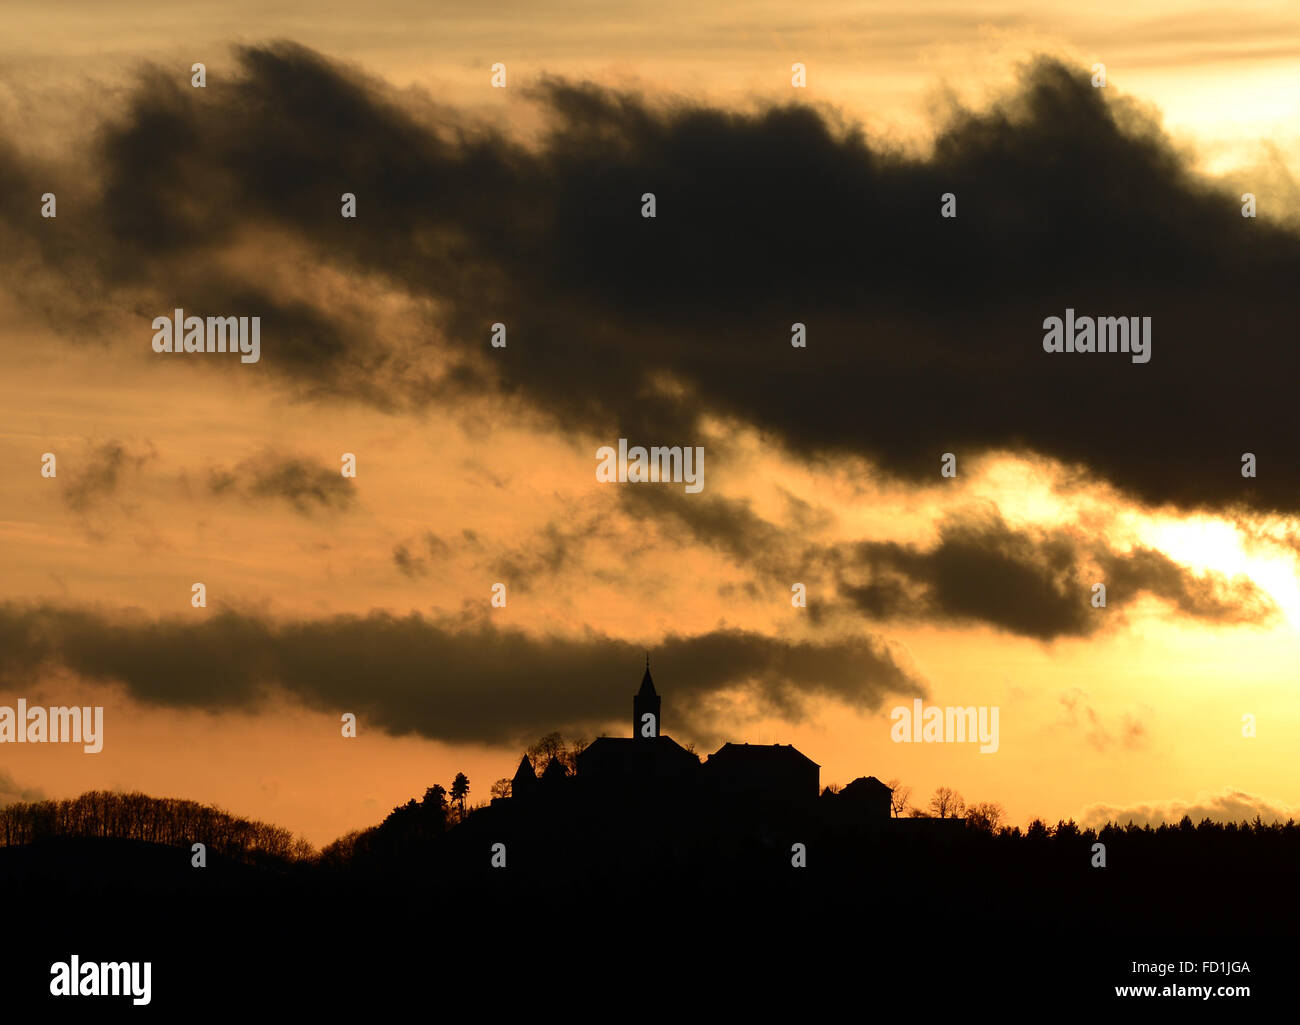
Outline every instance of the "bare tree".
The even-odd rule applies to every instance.
[[[968,826],[989,833],[996,833],[1006,812],[1001,805],[993,802],[983,802],[971,805],[967,810],[966,815]]]
[[[490,793],[493,798],[507,798],[511,797],[512,791],[512,779],[508,777],[503,777],[494,782],[490,789]]]
[[[565,740],[560,732],[552,732],[540,738],[537,742],[527,749],[527,754],[534,768],[539,779],[552,759],[559,759],[563,762],[566,751]]]
[[[576,775],[578,770],[578,755],[590,744],[586,737],[580,736],[568,742],[560,756],[561,760],[571,775]]]
[[[929,808],[935,816],[940,818],[961,817],[965,809],[964,801],[960,794],[948,787],[942,786],[937,788],[929,803]]]
[[[255,862],[265,858],[280,860],[308,860],[316,855],[309,842],[276,825],[237,818],[221,809],[186,800],[155,798],[139,793],[113,793],[94,790],[67,800],[11,804],[0,810],[0,840],[5,845],[19,845],[50,837],[110,837],[189,848],[193,842],[202,842],[215,851],[240,861]]]
[[[886,784],[892,790],[891,801],[891,808],[895,818],[902,817],[908,808],[908,804],[912,790],[911,786],[903,786],[898,778],[890,779]]]
[[[571,775],[576,775],[578,767],[577,757],[590,743],[586,737],[580,736],[570,740],[557,730],[544,736],[526,750],[535,772],[539,778],[552,760],[559,761]]]

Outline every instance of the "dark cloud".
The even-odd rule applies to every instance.
[[[688,495],[673,488],[657,487],[622,488],[618,496],[625,511],[637,518],[664,521],[671,525],[681,525],[695,541],[718,549],[738,559],[747,560],[768,556],[789,547],[790,534],[756,514],[748,500],[708,494]]]
[[[71,465],[72,472],[68,474],[69,482],[64,492],[65,501],[76,512],[85,513],[117,493],[120,485],[127,475],[142,468],[154,453],[133,453],[120,441],[110,440],[95,445],[79,460],[61,463],[61,468]]]
[[[810,532],[827,525],[826,519],[795,498],[789,501],[790,521],[779,526],[756,514],[748,500],[703,493],[692,495],[666,487],[623,488],[620,497],[623,509],[636,519],[658,521],[666,535],[677,542],[691,541],[712,547],[788,595],[794,582],[811,583],[811,579],[824,572],[831,547],[805,541]],[[808,607],[809,617],[816,623],[822,622],[825,603],[815,600]],[[752,599],[759,597],[759,590],[751,580],[742,586]],[[724,588],[721,595],[728,596],[732,589]]]
[[[1291,466],[1294,284],[1300,274],[1300,235],[1274,222],[1241,218],[1238,197],[1206,186],[1139,106],[1089,84],[1087,73],[1044,58],[1029,65],[1015,93],[984,111],[951,110],[924,157],[875,143],[827,113],[792,105],[743,113],[544,79],[531,94],[550,118],[541,143],[530,147],[289,44],[237,48],[239,73],[195,91],[179,76],[147,72],[122,114],[104,128],[95,149],[102,191],[77,223],[81,247],[42,255],[63,274],[85,273],[214,315],[274,310],[261,335],[267,371],[311,392],[403,407],[486,389],[519,396],[565,425],[662,445],[690,443],[704,414],[739,417],[801,455],[863,454],[902,479],[935,480],[941,452],[966,456],[998,448],[1043,453],[1111,482],[1144,502],[1295,511]],[[452,345],[422,360],[398,350],[362,319],[350,322],[329,303],[269,292],[266,266],[251,265],[240,282],[217,262],[224,247],[255,231],[276,231],[327,264],[353,269],[435,302]],[[1069,307],[1085,315],[1151,316],[1153,360],[1136,366],[1124,354],[1044,354],[1042,320]],[[511,329],[508,349],[488,350],[488,326],[499,319]],[[29,178],[17,155],[0,156],[0,181]],[[791,322],[808,324],[809,348],[790,348]],[[358,195],[358,219],[338,216],[343,191]],[[1259,456],[1260,477],[1240,477],[1240,455]],[[943,192],[957,195],[957,219],[938,216]],[[640,196],[657,196],[658,218],[642,219]],[[18,230],[37,240],[47,229],[28,216]],[[653,383],[666,377],[678,385],[668,398]]]
[[[219,612],[203,620],[151,619],[67,607],[0,604],[0,684],[26,684],[43,669],[60,666],[94,682],[121,682],[135,699],[157,705],[218,710],[254,705],[280,686],[312,707],[331,712],[353,711],[367,727],[455,742],[514,742],[551,729],[592,730],[630,717],[630,698],[640,680],[641,647],[592,633],[578,638],[540,637],[479,623],[428,621],[415,613],[401,618],[382,613],[274,623],[233,612]],[[862,710],[877,711],[888,695],[923,695],[922,683],[878,638],[862,636],[818,643],[785,641],[739,630],[720,630],[689,637],[669,636],[654,644],[654,672],[665,701],[666,730],[682,738],[712,739],[720,716],[712,704],[723,692],[740,691],[762,711],[797,721],[810,697],[834,698]]]
[[[418,579],[428,575],[431,571],[431,564],[443,564],[451,557],[452,551],[451,546],[443,539],[431,531],[426,531],[420,541],[405,541],[393,547],[393,561],[401,573],[411,579]],[[421,544],[426,553],[422,555],[417,552]]]
[[[811,543],[803,523],[810,514],[804,509],[789,526],[773,524],[754,513],[748,501],[708,495],[691,496],[665,488],[627,488],[623,506],[633,513],[685,528],[686,539],[720,549],[757,573],[761,581],[785,591],[797,580],[810,586],[809,611],[819,623],[839,600],[871,620],[911,620],[990,625],[1007,632],[1041,640],[1087,636],[1124,620],[1124,610],[1145,594],[1167,602],[1183,616],[1220,624],[1267,623],[1277,611],[1271,599],[1249,580],[1212,573],[1198,575],[1158,551],[1139,546],[1125,552],[1112,551],[1104,540],[1074,529],[1015,529],[994,512],[952,514],[940,525],[938,542],[929,547],[888,542]],[[1108,605],[1103,609],[1091,606],[1092,584],[1105,583]],[[821,597],[833,584],[839,598]]]
[[[938,543],[929,548],[885,542],[866,542],[851,546],[837,560],[845,594],[861,612],[875,619],[912,618],[958,623],[984,623],[1012,633],[1047,641],[1064,636],[1087,636],[1100,630],[1145,594],[1172,604],[1182,615],[1221,624],[1265,623],[1277,612],[1271,600],[1249,580],[1210,573],[1198,576],[1161,553],[1141,547],[1117,553],[1073,530],[1013,529],[997,515],[948,520],[941,528]],[[1106,584],[1106,608],[1091,605],[1093,583]],[[851,581],[861,574],[867,578],[859,584]]]
[[[429,571],[426,560],[417,555],[413,555],[407,544],[398,544],[393,549],[392,558],[399,571],[410,579],[417,579],[428,575]]]
[[[355,500],[355,491],[349,479],[342,476],[340,470],[296,456],[285,457],[267,454],[261,457],[247,460],[230,470],[213,470],[209,477],[209,490],[216,495],[236,493],[248,499],[283,499],[299,514],[309,515],[316,510],[346,510]]]
[[[1245,577],[1229,580],[1221,574],[1213,573],[1196,576],[1158,551],[1139,546],[1127,552],[1095,555],[1102,572],[1099,579],[1107,584],[1108,600],[1112,590],[1122,596],[1146,592],[1170,603],[1186,616],[1225,623],[1265,622],[1277,611],[1270,598]]]
[[[552,579],[556,576],[585,570],[584,544],[596,531],[600,521],[600,516],[581,518],[575,512],[573,518],[565,522],[551,521],[530,535],[520,544],[509,547],[490,561],[489,569],[496,577],[525,593],[532,591],[539,582]]]

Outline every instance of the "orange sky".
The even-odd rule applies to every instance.
[[[70,345],[0,281],[0,602],[76,605],[162,618],[211,616],[224,608],[278,619],[386,612],[491,621],[539,636],[600,634],[654,650],[661,638],[731,627],[798,642],[817,633],[784,592],[753,583],[751,566],[674,528],[634,518],[593,474],[593,451],[611,439],[560,428],[518,401],[493,395],[409,413],[323,397],[267,374],[154,355],[130,309],[105,315],[103,343]],[[881,134],[920,147],[944,87],[974,102],[1008,80],[1016,62],[1039,50],[1106,65],[1113,85],[1158,109],[1196,167],[1267,192],[1278,214],[1300,211],[1294,176],[1300,165],[1300,24],[1287,4],[1242,4],[1190,13],[1184,4],[867,4],[507,4],[461,16],[414,3],[280,5],[36,3],[14,0],[0,47],[0,124],[34,129],[30,147],[51,152],[78,129],[67,111],[42,121],[50,99],[100,94],[104,110],[137,60],[207,62],[213,76],[230,66],[226,43],[288,37],[442,102],[529,126],[514,90],[545,72],[741,104],[787,91],[790,62],[808,62],[810,102],[832,105]],[[1042,642],[976,623],[872,622],[928,688],[927,703],[999,706],[1002,742],[995,756],[968,745],[898,745],[889,740],[889,701],[874,715],[820,695],[787,721],[736,692],[718,728],[733,740],[792,742],[822,766],[822,783],[899,776],[921,801],[939,784],[1004,805],[1012,822],[1098,815],[1097,809],[1248,808],[1286,816],[1300,801],[1300,771],[1291,757],[1300,717],[1292,692],[1300,602],[1294,549],[1250,540],[1251,531],[1286,530],[1290,521],[1148,511],[1104,486],[1010,454],[964,463],[958,480],[907,488],[885,480],[864,459],[812,465],[742,423],[719,421],[700,443],[728,453],[706,464],[709,495],[748,501],[757,515],[823,545],[866,539],[932,545],[947,513],[995,506],[1010,525],[1095,531],[1118,551],[1145,544],[1193,571],[1248,577],[1278,608],[1270,623],[1204,624],[1153,598],[1096,611],[1114,620],[1095,635]],[[358,740],[340,738],[337,707],[273,693],[235,710],[171,709],[132,699],[125,690],[51,668],[24,679],[0,679],[0,699],[106,705],[106,749],[94,757],[57,745],[0,748],[0,800],[34,790],[54,798],[102,787],[192,798],[285,826],[321,845],[465,770],[479,799],[518,762],[518,744],[450,744],[414,735],[392,736],[362,719]],[[293,289],[367,305],[375,331],[420,359],[429,330],[420,301],[382,283],[303,267],[288,244],[280,268]],[[248,489],[259,467],[289,456],[332,470],[346,451],[358,455],[346,502],[292,501]],[[603,696],[611,734],[622,735],[641,666],[632,660]],[[656,670],[668,734],[693,740],[674,703],[674,677]],[[524,567],[504,610],[487,605],[504,556]],[[534,559],[557,527],[565,536],[562,572]],[[123,453],[114,480],[94,486],[109,444]],[[507,61],[512,88],[488,89],[488,66]],[[420,547],[428,530],[449,543],[438,559]],[[192,582],[206,583],[209,609],[190,608]],[[40,456],[58,454],[58,479],[41,479]],[[236,484],[221,494],[208,487],[214,473],[229,473]],[[1244,713],[1257,717],[1258,737],[1240,735]],[[397,549],[424,561],[402,573]]]

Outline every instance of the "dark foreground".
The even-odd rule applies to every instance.
[[[408,1015],[492,1021],[522,1013],[538,1018],[667,1014],[695,1020],[747,1012],[813,1021],[930,1014],[939,1010],[1014,1014],[1014,1021],[1100,1011],[1119,1018],[1242,1018],[1288,1007],[1298,931],[1290,853],[1241,840],[1213,850],[1194,841],[1111,843],[1107,868],[1092,869],[1087,846],[984,837],[939,841],[892,836],[812,837],[805,868],[793,868],[787,839],[757,835],[730,849],[588,829],[582,839],[509,837],[506,868],[491,867],[492,822],[486,819],[432,850],[412,849],[364,864],[250,866],[212,857],[204,870],[190,868],[188,851],[123,841],[60,839],[0,851],[6,956],[0,968],[4,1007],[78,1018],[163,1016],[205,1020],[217,1013],[366,1014],[379,1021]],[[128,997],[50,996],[51,965],[75,955],[85,961],[150,961],[151,1003],[134,1007]],[[1250,996],[1116,996],[1115,986],[1250,986]],[[1132,963],[1176,965],[1169,974],[1135,973]],[[1225,975],[1213,962],[1247,964],[1250,971]]]

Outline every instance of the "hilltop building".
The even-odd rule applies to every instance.
[[[648,663],[640,687],[633,699],[633,735],[629,738],[600,737],[577,755],[578,778],[597,786],[632,786],[639,789],[662,784],[694,785],[700,768],[699,758],[672,739],[661,734],[661,699],[654,686]]]
[[[812,802],[818,797],[820,766],[792,746],[779,744],[765,745],[726,743],[704,763],[703,772],[706,785],[717,793],[728,798],[773,800],[791,804]]]
[[[607,802],[619,802],[628,798],[682,800],[735,807],[821,808],[836,820],[861,822],[889,822],[893,791],[874,776],[856,779],[828,801],[818,802],[820,766],[790,744],[726,743],[704,761],[663,733],[662,700],[655,686],[647,659],[645,671],[632,703],[631,737],[599,737],[576,755],[575,794],[590,795]],[[568,778],[567,770],[556,758],[549,763],[539,780],[530,759],[524,755],[512,781],[512,798],[526,798],[546,791],[569,792],[568,787],[557,786]]]

